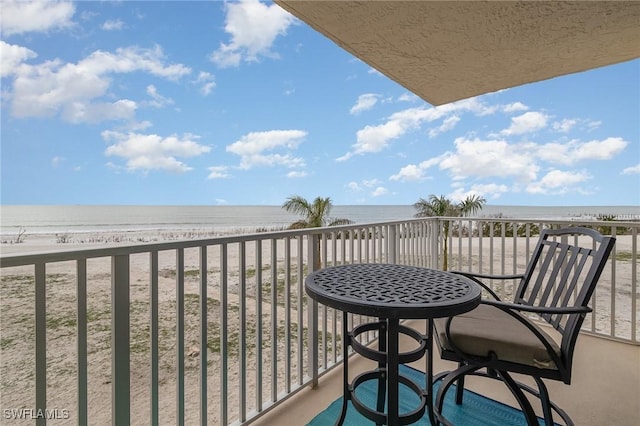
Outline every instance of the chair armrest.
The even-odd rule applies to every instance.
[[[481,281],[477,278],[492,279],[517,279],[525,277],[522,274],[506,275],[497,276],[484,274],[480,274],[468,272],[456,271],[451,271],[452,273],[460,275],[470,279],[479,285],[483,288],[497,301],[501,300],[494,291]]]
[[[513,310],[521,312],[528,312],[540,314],[567,314],[585,313],[593,312],[591,308],[587,306],[554,307],[534,306],[497,301],[487,300],[482,300],[481,303],[494,306],[504,311]]]
[[[498,275],[493,275],[477,273],[458,271],[450,271],[450,272],[466,276],[470,278],[475,277],[487,279],[520,279],[524,277],[524,274]]]

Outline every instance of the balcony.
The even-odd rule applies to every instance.
[[[443,268],[443,222],[448,221],[447,249],[449,269],[491,273],[510,273],[522,270],[542,228],[585,224],[619,237],[592,301],[594,312],[588,316],[577,349],[572,386],[549,382],[552,398],[569,413],[578,425],[640,424],[637,408],[640,391],[640,352],[638,324],[638,222],[604,222],[532,221],[509,219],[431,218],[416,220],[267,233],[165,243],[90,247],[80,250],[32,254],[3,254],[0,296],[2,331],[0,350],[0,393],[4,419],[27,417],[27,424],[64,423],[91,424],[305,424],[340,395],[342,339],[339,313],[311,301],[304,292],[304,277],[315,268],[346,263],[383,262]],[[478,379],[469,383],[481,393],[511,404],[510,396],[500,383]],[[509,299],[513,283],[496,283],[495,292]],[[370,367],[358,356],[352,357],[353,374]],[[367,322],[368,317],[350,316],[352,323]],[[452,367],[438,360],[436,372]],[[375,334],[364,335],[365,342],[374,342]],[[422,322],[415,321],[408,324],[420,329]]]

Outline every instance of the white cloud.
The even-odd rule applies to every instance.
[[[172,99],[164,97],[158,93],[157,88],[153,85],[148,85],[146,91],[148,95],[152,98],[152,101],[147,103],[149,105],[153,107],[160,108],[164,107],[164,106],[173,104],[174,102]]]
[[[377,186],[371,193],[372,196],[383,195],[382,191],[386,191],[387,190],[379,186],[382,182],[378,179],[374,178],[369,180],[365,179],[360,181],[361,182],[352,181],[345,185],[347,189],[354,192],[358,192],[373,188]]]
[[[385,188],[381,186],[380,186],[375,189],[375,190],[371,192],[371,196],[375,197],[382,196],[388,194],[389,191]]]
[[[578,120],[574,119],[563,119],[563,120],[556,122],[554,122],[552,126],[554,130],[565,133],[569,132],[578,122]]]
[[[225,30],[231,37],[230,44],[220,43],[220,47],[212,53],[211,60],[220,67],[238,66],[242,61],[251,62],[258,61],[260,57],[277,57],[276,53],[271,50],[273,43],[278,36],[286,34],[288,27],[295,21],[294,17],[276,4],[267,5],[256,0],[241,0],[239,3],[226,3],[226,17]]]
[[[131,171],[137,171],[162,170],[174,172],[185,172],[193,169],[177,159],[177,157],[189,158],[197,156],[210,151],[210,147],[197,143],[198,136],[185,134],[182,138],[175,136],[162,137],[154,134],[124,133],[112,131],[103,131],[102,136],[105,141],[112,144],[105,150],[105,155],[120,157],[126,159],[127,169]]]
[[[208,179],[217,179],[228,178],[232,176],[228,173],[228,171],[229,167],[227,166],[214,166],[207,168],[210,172],[209,176],[208,174]]]
[[[366,93],[368,94],[363,94],[359,96],[357,100],[355,105],[350,109],[350,114],[356,115],[363,111],[369,110],[375,106],[379,99],[380,95],[371,93]]]
[[[72,102],[66,105],[62,113],[62,117],[65,121],[76,124],[81,123],[97,123],[109,120],[124,120],[129,121],[133,120],[137,106],[136,102],[124,99],[109,103],[94,103]]]
[[[117,31],[121,30],[126,27],[125,26],[124,22],[120,20],[107,20],[102,24],[101,28],[106,31]]]
[[[66,160],[64,157],[56,156],[54,157],[53,157],[51,161],[52,167],[56,168],[57,167],[63,162]]]
[[[458,202],[463,200],[470,196],[474,196],[475,195],[484,197],[486,199],[497,199],[504,193],[508,192],[509,188],[503,184],[498,184],[492,183],[490,184],[478,184],[472,185],[470,189],[466,190],[461,186],[455,189],[453,193],[449,194],[447,198]]]
[[[496,108],[487,106],[482,103],[476,97],[436,107],[416,107],[399,111],[391,115],[383,124],[375,125],[368,125],[357,131],[356,136],[357,141],[352,146],[352,150],[335,160],[344,161],[356,155],[379,152],[385,149],[394,140],[411,131],[419,129],[423,123],[449,117],[460,112],[471,112],[477,115],[486,115],[495,112]],[[455,119],[448,124],[455,124]]]
[[[535,160],[522,146],[509,144],[503,140],[487,140],[458,138],[453,142],[456,149],[455,153],[446,153],[438,164],[441,169],[450,171],[455,180],[470,177],[480,177],[484,178],[491,177],[514,178],[519,181],[527,182],[535,179],[539,168]]]
[[[499,132],[504,135],[516,135],[538,131],[546,127],[549,117],[543,113],[537,112],[527,112],[519,116],[512,118],[510,127]]]
[[[412,164],[402,167],[398,173],[389,177],[390,180],[406,182],[417,181],[421,181],[426,178],[425,173],[426,170],[431,167],[438,164],[443,158],[439,156],[422,162],[417,165]]]
[[[291,171],[287,173],[287,177],[290,178],[299,178],[306,177],[307,175],[307,173],[303,171]]]
[[[505,113],[517,112],[521,111],[525,111],[529,109],[528,106],[525,105],[520,102],[517,102],[509,104],[503,106],[502,109]]]
[[[433,138],[441,133],[446,132],[453,129],[460,120],[460,117],[455,115],[445,118],[442,123],[439,127],[433,128],[429,130],[429,137]]]
[[[201,84],[200,92],[205,96],[208,96],[213,90],[216,86],[215,80],[215,76],[207,72],[200,72],[197,78],[194,82],[196,84]]]
[[[457,138],[454,142],[455,151],[449,151],[439,156],[423,161],[417,165],[411,164],[404,167],[396,174],[391,176],[390,180],[405,181],[419,181],[425,179],[425,171],[429,168],[437,165],[440,169],[449,171],[454,180],[462,180],[468,178],[488,178],[493,177],[514,179],[519,182],[529,182],[535,179],[539,166],[524,145],[511,145],[503,140],[488,140]]]
[[[582,142],[575,140],[570,141],[566,143],[550,143],[538,145],[535,153],[537,157],[550,163],[558,164],[571,165],[581,161],[594,160],[609,160],[623,151],[629,143],[623,139],[618,137],[610,137],[601,141],[595,140],[587,142]]]
[[[351,182],[349,182],[346,186],[350,191],[359,192],[357,191],[362,191],[362,189],[360,185],[357,182],[353,181]]]
[[[241,157],[241,162],[240,167],[244,169],[249,169],[255,166],[270,166],[281,165],[290,168],[299,168],[304,166],[304,160],[290,155],[291,151],[295,150],[307,135],[307,132],[299,130],[271,130],[273,131],[256,132],[252,132],[244,136],[237,141],[227,146],[225,151],[233,153]],[[265,154],[266,151],[283,150],[286,154]]]
[[[587,173],[583,171],[574,172],[570,171],[553,170],[549,172],[538,181],[530,183],[526,189],[527,192],[537,194],[550,194],[559,195],[572,191],[585,192],[577,185],[591,179],[591,176]]]
[[[410,164],[401,168],[397,174],[391,176],[390,180],[407,182],[408,181],[419,181],[424,179],[424,172],[425,170],[414,164]]]
[[[640,163],[637,165],[625,168],[621,173],[624,174],[640,174]]]
[[[2,13],[0,13],[0,27],[3,35],[7,36],[15,34],[21,34],[29,32],[45,32],[51,30],[67,28],[73,25],[71,19],[75,12],[75,7],[72,2],[64,1],[57,2],[47,1],[28,1],[2,0]]]
[[[399,96],[397,100],[403,102],[415,102],[420,101],[420,98],[416,95],[412,93],[403,93],[403,94]]]
[[[601,141],[596,140],[585,143],[576,148],[575,153],[578,160],[609,160],[624,150],[628,143],[628,142],[619,137],[610,137]]]
[[[164,64],[164,55],[161,48],[146,49],[135,47],[120,48],[113,52],[96,51],[77,63],[63,63],[59,60],[47,61],[37,65],[23,64],[13,70],[14,77],[12,99],[12,115],[19,118],[30,117],[50,117],[59,114],[65,119],[72,122],[96,122],[117,119],[131,119],[137,106],[134,101],[124,99],[107,102],[96,102],[97,99],[107,95],[112,83],[109,74],[143,71],[159,77],[176,80],[192,71],[181,64]]]
[[[33,51],[24,47],[16,45],[12,45],[0,40],[0,56],[2,59],[0,62],[0,76],[5,77],[9,76],[19,71],[18,68],[23,62],[29,59],[37,57],[37,54]]]

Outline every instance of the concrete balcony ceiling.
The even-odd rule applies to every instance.
[[[338,45],[432,105],[439,105],[502,89],[635,59],[640,57],[640,1],[584,1],[574,2],[554,1],[516,2],[434,1],[330,1],[274,0],[282,7],[333,41]]]

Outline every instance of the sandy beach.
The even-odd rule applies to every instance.
[[[272,265],[269,244],[263,246],[262,264],[256,265],[256,245],[247,243],[245,256],[247,300],[245,304],[247,369],[243,377],[239,363],[240,301],[240,251],[236,245],[229,246],[227,283],[228,381],[229,419],[237,418],[241,378],[245,377],[249,411],[255,406],[256,392],[261,392],[263,404],[271,400],[272,331],[271,278],[277,275],[277,362],[278,390],[283,389],[286,373],[284,359],[291,359],[291,380],[295,384],[298,378],[297,324],[291,324],[293,344],[285,347],[284,296],[285,277],[289,275],[291,316],[295,323],[299,288],[296,240],[292,242],[290,267],[284,264],[284,241],[278,240],[277,265]],[[1,337],[0,346],[0,398],[2,408],[35,408],[34,338],[35,334],[33,274],[32,267],[3,268],[0,292]],[[76,274],[74,261],[47,265],[47,404],[49,408],[69,409],[71,419],[53,420],[50,424],[75,424],[76,400]],[[88,413],[91,424],[108,424],[111,418],[110,300],[111,272],[110,257],[88,260]],[[130,275],[131,409],[133,424],[149,424],[150,397],[149,254],[131,255]],[[176,400],[176,329],[176,257],[174,251],[159,252],[158,272],[160,320],[159,392],[161,424],[175,424]],[[199,250],[185,249],[185,419],[187,424],[197,423],[199,414]],[[74,234],[62,243],[57,235],[27,235],[23,243],[5,243],[0,246],[2,254],[76,250],[114,246],[210,237],[196,231],[181,230],[160,235],[151,233]],[[608,266],[599,283],[595,301],[597,330],[607,331],[611,328],[612,277],[616,277],[615,284],[616,334],[626,336],[630,334],[631,302],[631,236],[620,236],[617,242],[615,272]],[[207,279],[208,283],[208,368],[207,379],[209,424],[219,424],[221,378],[220,339],[222,322],[220,257],[218,246],[208,249]],[[475,237],[472,241],[472,264],[482,263],[482,269],[488,271],[492,262],[495,274],[505,267],[508,274],[513,267],[524,268],[527,259],[523,250],[514,257],[512,244],[506,244],[504,254],[496,248],[493,257],[500,260],[489,260],[489,239],[482,240],[482,257],[477,256],[480,240]],[[451,268],[466,267],[468,246],[464,244],[450,247]],[[263,337],[261,345],[262,387],[258,390],[256,374],[257,356],[256,335],[261,326]],[[257,268],[262,276],[261,322],[257,315]],[[327,259],[333,259],[332,246],[328,244]],[[332,327],[330,315],[327,325],[330,340]],[[505,294],[512,292],[508,283]],[[10,424],[30,424],[17,421]]]

